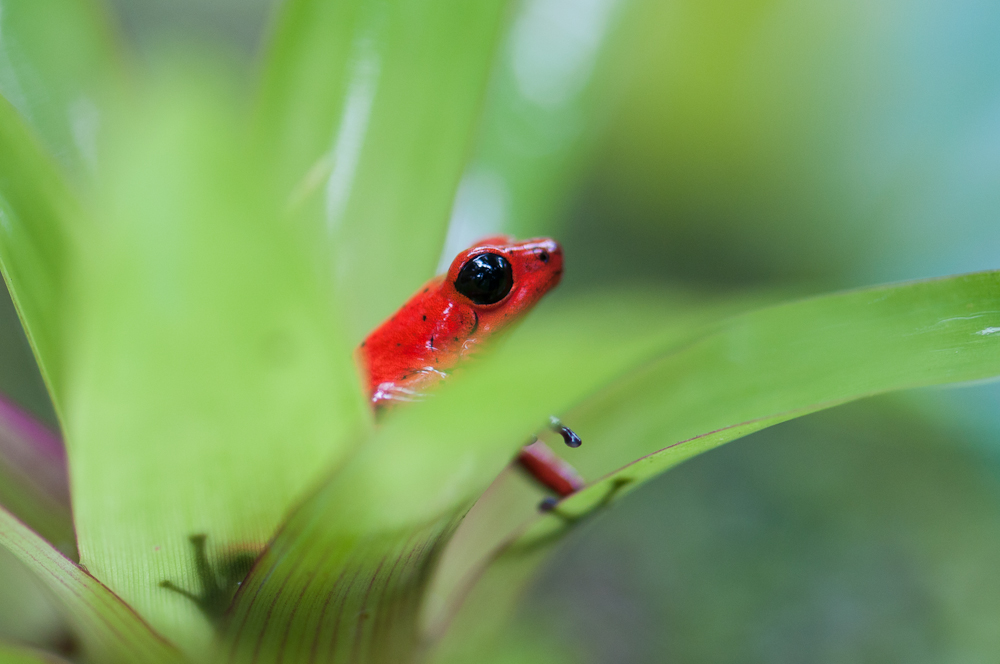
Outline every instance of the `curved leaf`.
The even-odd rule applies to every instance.
[[[61,336],[64,320],[66,270],[70,255],[69,246],[71,222],[79,214],[77,205],[58,173],[14,108],[0,97],[0,268],[58,412],[62,393],[62,359]]]
[[[553,544],[575,524],[645,481],[690,457],[760,429],[834,405],[888,391],[990,378],[1000,375],[1000,271],[907,283],[819,297],[774,307],[733,318],[703,338],[667,353],[568,411],[564,417],[584,438],[584,447],[565,455],[592,481],[586,488],[561,502],[554,514],[543,516],[525,507],[520,527],[513,529],[507,542],[486,555],[486,560],[504,550],[504,558],[531,555]],[[512,585],[525,578],[534,567],[528,564],[506,581]]]
[[[259,132],[274,169],[278,190],[295,201],[312,200],[309,223],[327,229],[333,241],[333,261],[353,338],[359,340],[411,293],[413,286],[433,276],[452,200],[467,154],[507,3],[503,0],[360,1],[293,0],[284,4],[266,68],[259,110]]]
[[[160,71],[140,94],[117,107],[102,150],[106,178],[94,198],[95,210],[74,275],[74,301],[82,303],[73,313],[65,429],[73,493],[73,506],[82,563],[163,633],[192,655],[204,653],[235,583],[296,500],[344,455],[367,419],[351,355],[331,308],[330,289],[309,257],[310,238],[282,223],[267,183],[271,171],[254,156],[245,110],[228,91],[231,80],[200,60]]]
[[[89,657],[102,662],[181,662],[180,654],[151,629],[130,607],[82,568],[74,564],[5,510],[0,507],[0,544],[36,573],[61,603],[81,640]]]
[[[235,660],[281,661],[320,652],[334,661],[406,661],[427,646],[420,636],[420,609],[444,546],[467,507],[511,457],[518,441],[526,438],[559,402],[582,396],[662,344],[684,338],[698,326],[732,307],[726,303],[695,308],[693,300],[648,293],[630,299],[619,294],[591,295],[586,309],[572,302],[556,307],[525,325],[496,356],[484,359],[483,371],[462,375],[431,401],[393,413],[365,446],[293,515],[235,597],[228,637],[228,654]],[[592,326],[581,336],[580,314],[597,301],[607,304],[606,309],[634,321],[630,336],[623,336],[617,325]],[[651,302],[673,302],[673,321],[648,312]],[[598,338],[610,342],[580,362],[582,348]],[[539,381],[523,385],[525,367],[539,369]],[[496,392],[517,394],[518,404],[492,398]]]

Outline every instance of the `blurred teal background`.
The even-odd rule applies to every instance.
[[[456,204],[453,243],[480,229],[553,233],[567,248],[565,292],[612,284],[666,284],[713,291],[751,287],[805,293],[1000,267],[1000,4],[974,0],[814,3],[803,0],[526,0],[515,13],[488,97],[481,134]],[[792,422],[697,458],[652,483],[573,535],[549,564],[521,607],[519,631],[544,641],[545,650],[579,662],[720,662],[995,661],[1000,650],[1000,473],[1000,388],[983,385],[882,398]],[[251,69],[272,4],[264,0],[115,0],[124,33],[145,53],[177,38],[207,43]],[[51,412],[9,302],[0,307],[0,330],[20,344],[2,344],[0,388],[51,423]],[[7,628],[20,638],[53,638],[28,618]],[[530,661],[514,635],[509,651],[498,651],[496,661]]]

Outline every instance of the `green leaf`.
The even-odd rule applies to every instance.
[[[483,556],[486,561],[505,550],[504,557],[535,556],[558,541],[573,526],[648,479],[700,453],[763,428],[825,408],[888,391],[990,378],[1000,375],[1000,271],[907,283],[819,297],[768,308],[734,318],[697,340],[674,349],[567,411],[563,418],[584,438],[584,446],[565,455],[591,482],[586,488],[561,502],[555,514],[541,516],[525,503],[518,526],[509,529],[510,538]],[[514,586],[532,572],[533,565],[523,565],[505,582]],[[432,623],[448,622],[445,610]]]
[[[420,610],[443,548],[464,512],[515,453],[518,442],[526,439],[553,412],[588,393],[662,344],[676,342],[733,305],[725,302],[695,307],[695,299],[648,292],[628,298],[619,293],[592,294],[585,304],[570,301],[527,323],[493,356],[484,359],[480,371],[457,375],[433,400],[391,413],[371,440],[292,516],[235,597],[227,639],[228,655],[234,660],[275,661],[281,656],[294,659],[317,651],[330,661],[401,661],[423,646]],[[606,305],[597,325],[584,326],[583,314],[593,314],[595,302]],[[631,320],[635,323],[625,335],[613,321]],[[598,352],[582,353],[598,339],[607,341]],[[524,383],[528,369],[539,379]],[[669,301],[672,307],[650,305]]]
[[[266,68],[258,119],[259,132],[268,149],[278,190],[297,204],[311,199],[309,222],[327,230],[331,238],[335,276],[346,311],[351,338],[358,341],[411,294],[415,286],[434,275],[455,189],[468,152],[507,2],[503,0],[360,1],[295,0],[285,3]]]
[[[271,170],[257,159],[244,108],[232,92],[231,78],[197,58],[150,75],[150,84],[113,111],[101,154],[106,178],[94,198],[94,211],[74,277],[74,295],[67,408],[64,418],[81,561],[155,627],[193,655],[204,655],[242,564],[263,548],[290,506],[361,438],[368,418],[350,348],[338,326],[321,268],[308,260],[314,239],[284,223],[267,184]]]
[[[381,533],[365,533],[360,521],[351,530],[333,508],[321,513],[309,509],[298,512],[258,564],[236,598],[225,644],[229,662],[307,661],[342,662],[410,662],[422,644],[417,620],[422,599],[434,563],[456,520],[444,519],[412,529]],[[337,527],[328,526],[331,518]],[[329,508],[335,503],[323,501]]]
[[[41,137],[50,153],[73,172],[96,166],[96,134],[102,121],[100,103],[104,90],[120,68],[114,35],[102,7],[91,0],[1,0],[0,5],[0,93],[10,101]]]
[[[130,663],[138,661],[149,662],[180,662],[181,658],[175,649],[149,628],[128,605],[83,569],[74,564],[5,510],[0,507],[0,544],[36,573],[60,602],[83,644],[86,653],[93,661]]]
[[[12,106],[0,98],[0,268],[58,413],[61,405],[63,360],[61,342],[64,320],[66,270],[70,255],[69,246],[70,224],[79,214],[77,205],[54,167]]]
[[[0,503],[51,543],[69,555],[76,555],[75,537],[71,515],[65,453],[61,440],[32,417],[4,398],[0,397]]]
[[[524,237],[550,233],[558,223],[573,186],[587,165],[586,153],[616,94],[616,85],[610,85],[606,75],[597,87],[593,79],[622,37],[618,29],[622,13],[633,3],[628,0],[593,0],[582,4],[555,0],[527,0],[519,5],[495,66],[472,159],[462,187],[469,195],[458,199],[470,207],[459,211],[471,216],[466,223],[474,229],[497,219],[490,231],[503,231]]]
[[[67,661],[50,653],[30,648],[0,643],[0,664],[55,664],[66,663]]]

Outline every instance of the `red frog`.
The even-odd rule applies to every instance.
[[[518,322],[545,294],[559,283],[563,270],[563,254],[560,245],[552,239],[540,238],[519,242],[508,236],[496,236],[484,239],[459,254],[452,263],[447,273],[431,280],[390,318],[370,334],[358,349],[357,357],[366,371],[371,402],[376,412],[398,403],[419,400],[425,396],[424,391],[448,376],[451,370],[491,337]],[[561,496],[570,495],[583,485],[576,472],[538,440],[522,449],[517,462],[538,481]],[[580,445],[579,437],[552,417],[552,426],[572,448]]]

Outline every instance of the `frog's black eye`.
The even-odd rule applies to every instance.
[[[454,283],[456,290],[477,304],[482,305],[494,304],[507,296],[513,285],[513,277],[512,268],[508,260],[500,255],[492,253],[483,253],[466,262],[461,269]]]

